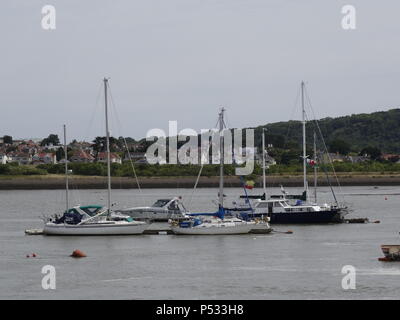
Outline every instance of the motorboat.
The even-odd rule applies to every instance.
[[[181,197],[173,197],[175,198],[162,199],[158,199],[152,206],[144,207],[135,207],[123,209],[116,210],[116,212],[129,216],[136,220],[143,221],[143,220],[153,222],[167,222],[171,219],[183,219],[188,212],[181,201]]]

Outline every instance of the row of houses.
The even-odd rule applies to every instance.
[[[52,164],[57,164],[56,151],[64,146],[50,144],[42,146],[41,147],[40,140],[13,140],[12,144],[5,144],[3,138],[0,139],[0,164],[13,163],[17,163],[21,165]],[[107,162],[107,156],[105,152],[96,153],[93,148],[92,144],[88,142],[78,142],[75,140],[67,146],[73,150],[73,154],[69,157],[69,162],[87,163],[96,162]],[[111,153],[111,163],[123,163],[121,162],[130,158],[126,155],[123,159],[116,153]],[[131,154],[131,158],[135,161],[145,161],[144,153]],[[61,159],[59,163],[65,163],[65,159]]]
[[[329,156],[325,156],[326,158],[325,160],[329,161],[329,157],[332,162],[343,162],[360,163],[371,160],[371,158],[367,155],[342,155],[334,153],[329,153]],[[383,160],[387,160],[390,161],[400,163],[400,155],[398,154],[382,154],[379,158]]]
[[[107,153],[105,152],[101,152],[97,153],[97,156],[95,156],[89,152],[82,150],[78,150],[73,153],[69,160],[70,162],[81,163],[91,163],[95,162],[106,163],[107,161]],[[110,153],[110,157],[111,163],[117,163],[121,164],[122,160],[120,156],[116,153]]]
[[[324,154],[323,159],[324,157],[324,162],[328,162],[332,161],[333,162],[342,162],[361,163],[370,160],[370,159],[371,158],[366,155],[363,156],[357,155],[352,156],[348,155],[343,155],[336,153],[327,153],[329,154]]]
[[[14,140],[12,145],[6,145],[0,139],[0,164],[13,163],[18,163],[22,165],[34,164],[57,164],[56,154],[57,150],[63,146],[51,145],[41,146],[40,141],[30,140]],[[107,155],[104,151],[96,153],[93,149],[93,144],[86,142],[80,142],[74,141],[67,146],[73,150],[72,156],[69,157],[69,162],[86,163],[98,162],[103,163],[107,162]],[[135,163],[147,163],[145,152],[136,152],[127,153],[122,157],[117,153],[110,153],[111,163],[120,163],[131,160]],[[370,157],[366,155],[341,155],[337,153],[331,153],[328,155],[324,155],[326,161],[360,163],[370,160]],[[241,148],[240,152],[245,161],[246,155],[251,157],[260,165],[262,165],[262,151],[255,147],[251,148]],[[396,154],[382,154],[380,159],[388,160],[396,162],[400,162],[400,155]],[[276,160],[266,153],[266,166],[276,165]],[[199,146],[198,154],[199,162],[204,162],[204,159],[201,159],[203,150]],[[219,155],[215,160],[211,154],[209,159],[210,163],[219,163]],[[66,159],[62,159],[59,163],[64,163]],[[234,160],[235,158],[232,154]]]
[[[40,153],[32,155],[28,153],[11,153],[7,154],[3,153],[0,153],[0,164],[13,163],[17,163],[21,165],[53,164],[57,164],[56,154],[51,153]],[[96,157],[91,154],[81,150],[77,151],[70,157],[69,162],[85,163],[98,162],[107,162],[107,156],[105,152],[98,153]],[[115,153],[110,153],[111,163],[122,163],[122,159],[119,155]],[[58,162],[65,163],[65,159],[62,159]]]
[[[40,153],[32,155],[28,153],[23,153],[13,152],[11,153],[6,154],[4,153],[0,153],[0,164],[13,163],[17,163],[22,165],[35,164],[53,164],[57,163],[55,154],[49,153]]]

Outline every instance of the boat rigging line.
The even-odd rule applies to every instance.
[[[194,194],[201,176],[203,168],[205,163],[202,160],[202,153],[200,156],[200,169],[196,179],[195,184],[190,196],[188,204],[188,209],[189,207],[190,209]],[[209,153],[211,145],[211,143],[209,139],[208,138],[207,149],[207,153],[206,151],[207,159],[207,163],[209,158]],[[214,129],[216,129],[219,122],[219,119],[218,119],[214,127]],[[208,131],[212,133],[212,129]]]
[[[305,95],[314,119],[313,121],[318,130],[318,132],[321,138],[321,140],[323,144],[324,149],[329,160],[329,163],[332,169],[332,171],[343,200],[344,203],[346,201],[345,200],[341,186],[340,182],[336,173],[335,169],[333,165],[333,162],[329,154],[327,146],[323,137],[323,135],[315,114],[307,89],[305,87]],[[329,184],[330,186],[333,194],[337,205],[338,203],[330,182]],[[325,171],[325,172],[327,176],[327,172]]]
[[[123,139],[125,147],[126,148],[129,160],[134,176],[139,192],[141,200],[143,205],[145,205],[145,202],[140,184],[134,165],[128,146],[125,136],[122,133],[121,136]],[[120,121],[117,109],[115,103],[112,93],[109,83],[108,82],[110,100],[112,105],[116,120],[118,125],[121,129],[121,132],[123,127],[121,121]]]

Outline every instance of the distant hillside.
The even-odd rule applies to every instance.
[[[349,144],[352,152],[359,152],[364,148],[369,146],[378,148],[385,153],[400,153],[400,109],[392,109],[388,111],[376,112],[369,114],[356,114],[335,118],[325,118],[318,121],[322,134],[327,144],[338,139],[342,140]],[[277,148],[300,148],[302,139],[301,121],[289,121],[269,124],[255,128],[255,144],[261,146],[261,133],[262,127],[267,128],[267,143],[272,144]],[[318,133],[315,123],[311,121],[307,123],[307,139],[309,144],[308,148],[312,147],[312,136],[315,129]]]

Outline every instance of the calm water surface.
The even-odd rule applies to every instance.
[[[0,191],[0,299],[223,299],[400,299],[400,263],[384,263],[377,260],[381,255],[380,244],[400,244],[400,187],[380,187],[376,189],[372,187],[346,187],[342,188],[345,201],[353,207],[352,217],[367,217],[371,220],[380,220],[381,224],[306,225],[277,225],[273,228],[280,231],[293,230],[293,234],[248,235],[232,236],[185,236],[163,235],[88,237],[61,237],[27,236],[23,233],[25,229],[43,227],[40,217],[64,210],[63,191],[57,190],[31,191]],[[214,210],[217,189],[198,189],[191,200],[192,189],[145,189],[141,194],[136,190],[113,190],[113,200],[117,207],[149,205],[158,198],[182,195],[190,210]],[[106,193],[102,190],[71,191],[73,204],[106,204]],[[344,265],[352,265],[357,269],[356,289],[346,291],[341,288],[342,276],[341,270]],[[56,268],[57,290],[43,290],[41,284],[43,275],[40,271],[44,265],[52,265]],[[87,253],[88,258],[76,259],[68,257],[75,248]],[[226,189],[228,203],[234,200],[240,189]],[[321,189],[320,196],[322,200],[329,198],[328,189]],[[32,253],[38,254],[37,258],[25,258]],[[293,193],[299,190],[287,188],[289,192]]]

